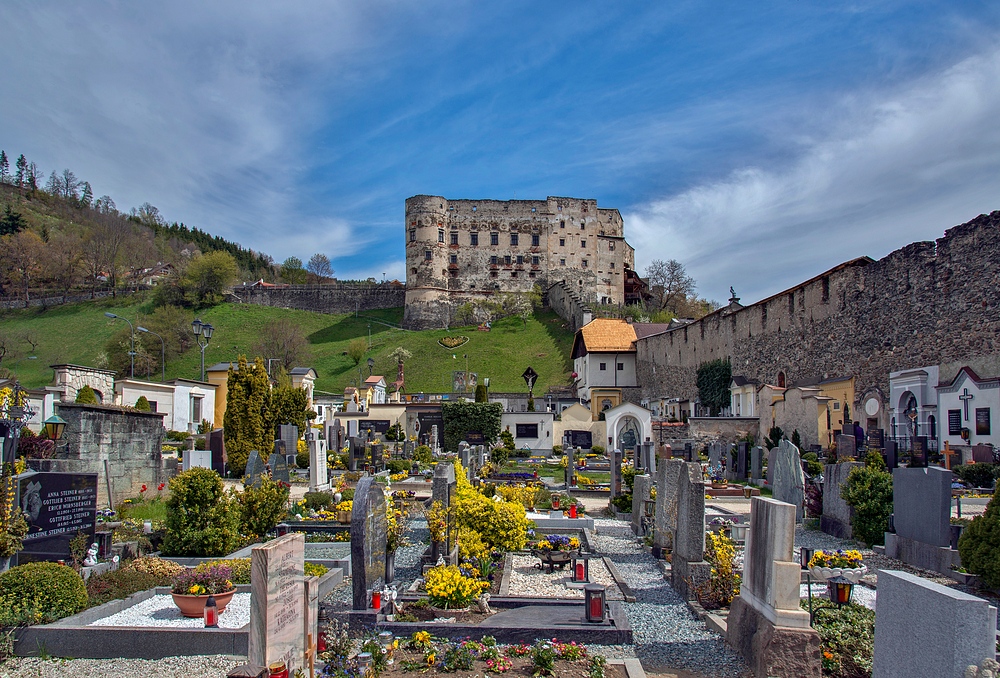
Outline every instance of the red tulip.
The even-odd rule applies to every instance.
[[[147,491],[147,487],[144,483],[141,487],[140,492],[144,493],[145,492]]]
[[[160,483],[158,486],[158,491],[162,491],[164,489],[165,485],[165,483]]]

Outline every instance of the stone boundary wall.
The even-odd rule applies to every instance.
[[[1000,297],[1000,210],[947,230],[937,241],[912,243],[875,262],[866,257],[849,261],[793,288],[736,311],[728,307],[686,326],[637,341],[637,375],[645,396],[696,397],[695,374],[698,364],[718,358],[729,358],[734,373],[774,385],[781,371],[788,383],[825,374],[857,376],[853,412],[860,412],[857,405],[873,393],[887,398],[889,372],[1000,352]]]
[[[562,318],[570,323],[571,329],[575,332],[588,323],[593,319],[592,311],[565,282],[559,281],[549,287],[546,293],[547,305]]]
[[[38,297],[31,297],[27,305],[22,297],[0,297],[0,309],[14,309],[30,307],[48,307],[71,303],[83,302],[112,297],[112,290],[102,288],[92,292],[75,290],[67,295],[48,292]],[[127,289],[118,289],[114,296],[129,296],[136,293],[134,286]],[[149,290],[149,286],[141,285],[138,290]]]
[[[263,288],[235,287],[227,299],[232,302],[311,311],[332,314],[340,314],[352,312],[403,307],[405,302],[405,287],[388,283],[374,284],[355,284],[311,285],[293,285],[285,287]]]

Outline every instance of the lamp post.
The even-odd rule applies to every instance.
[[[161,340],[161,383],[165,382],[165,344],[162,336],[142,326],[138,326],[137,329],[140,332],[152,334]]]
[[[488,403],[489,401],[489,395],[490,377],[485,377],[483,382],[486,389],[486,399]]]
[[[204,358],[206,349],[212,336],[214,329],[212,325],[204,323],[199,319],[196,318],[192,324],[192,330],[196,338],[196,340],[201,350],[201,381],[205,381],[205,362]],[[204,343],[201,341],[204,337]]]
[[[109,318],[114,319],[121,319],[129,324],[131,332],[131,349],[129,353],[131,361],[130,378],[134,379],[134,369],[135,347],[135,329],[132,323],[127,319],[110,312],[105,312],[104,315]]]

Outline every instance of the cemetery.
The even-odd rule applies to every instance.
[[[622,676],[680,668],[696,676],[872,676],[959,675],[996,657],[997,640],[996,510],[991,502],[996,468],[984,454],[964,465],[914,449],[902,452],[872,431],[861,447],[847,434],[833,450],[804,453],[779,430],[757,440],[658,443],[634,435],[626,448],[598,446],[581,436],[546,455],[520,457],[509,436],[454,441],[433,423],[425,442],[333,419],[325,429],[281,424],[267,450],[249,449],[241,476],[225,480],[215,467],[226,459],[224,436],[206,432],[203,454],[189,441],[176,471],[161,459],[154,475],[138,471],[120,493],[111,455],[106,469],[43,464],[16,455],[14,434],[28,415],[14,390],[5,395],[4,484],[10,497],[0,518],[8,570],[0,574],[0,596],[14,656],[46,655],[113,661],[219,656],[215,675],[395,675],[413,671],[454,672],[560,671]],[[45,424],[57,442],[69,425],[57,415]],[[930,621],[949,614],[946,626]]]

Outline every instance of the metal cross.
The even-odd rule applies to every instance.
[[[963,395],[959,395],[959,399],[963,401],[964,407],[964,417],[965,421],[969,421],[969,401],[973,399],[975,396],[969,393],[967,388],[963,388]]]

